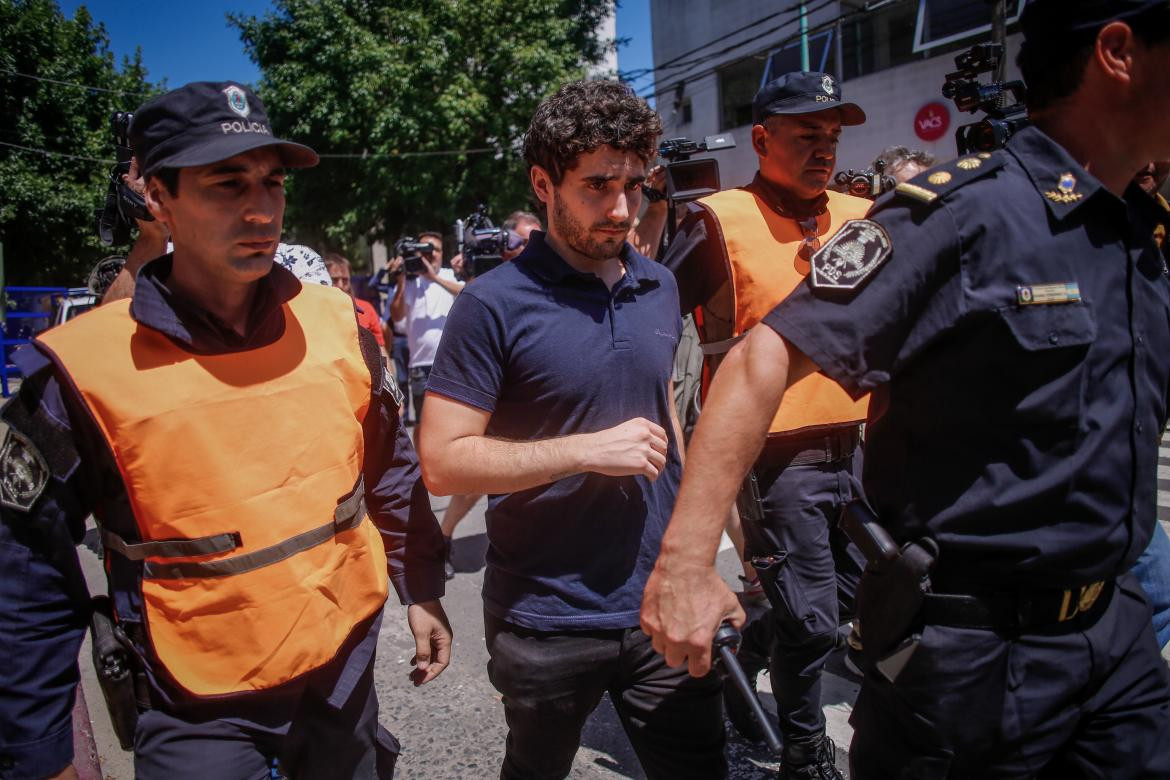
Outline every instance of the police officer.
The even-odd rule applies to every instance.
[[[1145,161],[1170,155],[1170,6],[1163,0],[1036,0],[1024,10],[1021,61],[1033,126],[1018,131],[1002,151],[964,155],[897,187],[866,219],[849,223],[813,257],[809,280],[772,311],[724,361],[693,441],[680,498],[644,599],[642,619],[671,664],[689,660],[691,673],[702,673],[710,659],[709,640],[721,617],[736,617],[733,596],[712,570],[721,512],[753,458],[786,387],[819,367],[856,396],[872,391],[864,487],[878,518],[897,546],[867,569],[858,597],[869,668],[853,711],[852,777],[1170,777],[1170,674],[1156,647],[1146,598],[1128,571],[1149,540],[1155,518],[1155,467],[1170,385],[1170,284],[1151,237],[1156,207],[1129,181]],[[905,630],[876,641],[897,620]],[[922,594],[919,577],[929,571],[930,593]],[[887,615],[885,622],[870,622],[870,609]]]
[[[0,646],[5,649],[0,671],[0,777],[33,778],[68,772],[73,750],[70,713],[78,678],[77,656],[90,608],[74,545],[81,541],[91,511],[97,519],[117,634],[133,663],[130,715],[137,777],[144,778],[266,777],[277,762],[289,777],[389,777],[396,743],[378,724],[372,665],[389,581],[405,603],[418,650],[414,684],[431,681],[447,665],[451,635],[442,607],[442,543],[409,441],[397,418],[400,395],[344,292],[302,283],[273,260],[284,214],[284,169],[316,165],[319,156],[307,147],[274,138],[262,102],[245,86],[229,83],[192,83],[147,102],[135,115],[130,140],[145,172],[147,205],[173,236],[174,251],[142,267],[133,299],[115,301],[41,335],[20,357],[26,380],[0,414],[7,428],[0,457]]]
[[[773,611],[745,631],[742,658],[749,671],[760,669],[771,651],[772,682],[785,749],[782,776],[838,777],[832,744],[826,736],[820,686],[823,668],[835,645],[842,610],[850,611],[864,560],[834,524],[838,511],[860,491],[860,427],[866,416],[867,397],[856,401],[826,375],[816,372],[792,387],[785,405],[769,424],[764,448],[754,466],[761,502],[743,507],[747,556],[771,556],[777,565],[760,573],[773,597]],[[835,168],[836,150],[843,126],[863,124],[866,115],[858,105],[843,101],[840,84],[829,73],[799,72],[783,75],[762,87],[753,102],[752,145],[759,159],[759,171],[749,186],[722,191],[692,204],[664,261],[677,274],[683,311],[700,310],[702,348],[710,369],[808,274],[811,255],[849,220],[863,218],[871,201],[826,189]],[[734,723],[750,733],[736,690],[725,691]]]

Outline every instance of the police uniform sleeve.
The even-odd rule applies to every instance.
[[[444,595],[445,581],[443,574],[443,540],[439,526],[430,506],[429,496],[422,481],[417,456],[397,412],[404,398],[393,373],[382,361],[372,335],[362,327],[359,332],[364,355],[376,376],[373,404],[365,425],[366,457],[363,469],[365,479],[367,508],[382,537],[388,561],[389,577],[402,603],[409,604],[439,599]]]
[[[865,220],[851,220],[813,256],[809,277],[761,321],[805,354],[855,398],[890,380],[890,376],[955,322],[961,314],[960,245],[957,223],[948,206],[918,204],[891,194],[878,202]]]
[[[73,760],[71,711],[79,678],[78,653],[89,618],[89,599],[75,548],[83,539],[88,511],[80,484],[80,459],[60,386],[45,358],[30,347],[19,360],[26,378],[17,395],[7,401],[0,413],[4,428],[0,464],[0,692],[0,778],[40,778],[58,773]]]

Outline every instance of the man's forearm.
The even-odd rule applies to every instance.
[[[123,267],[103,296],[102,303],[133,297],[136,276],[141,267],[150,261],[166,253],[168,237],[165,229],[161,231],[155,225],[145,230],[140,230],[139,235],[127,256]]]
[[[756,327],[748,338],[730,352],[720,366],[689,446],[687,464],[674,511],[662,544],[662,558],[713,565],[729,507],[733,503],[743,479],[758,455],[789,379],[789,352],[784,341],[767,327]]]
[[[395,288],[395,292],[390,305],[390,314],[392,322],[399,322],[405,318],[405,297],[404,293],[405,277],[400,277]]]
[[[454,296],[458,296],[464,288],[465,283],[463,283],[446,279],[440,276],[435,276],[433,280]]]
[[[665,201],[650,205],[642,216],[631,229],[628,238],[630,242],[639,253],[652,259],[656,257],[663,235],[666,223],[668,212]]]
[[[546,484],[588,470],[586,455],[586,435],[580,434],[536,441],[512,441],[482,436],[468,436],[456,439],[444,447],[441,457],[422,451],[424,478],[430,491],[438,495],[481,493],[500,494],[520,491]]]

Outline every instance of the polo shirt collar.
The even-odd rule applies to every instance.
[[[590,281],[600,281],[594,273],[579,271],[568,264],[545,240],[546,232],[534,230],[530,235],[528,244],[523,253],[511,262],[522,263],[542,278],[551,283],[559,283],[569,279],[580,279]],[[649,264],[655,262],[641,255],[626,242],[619,253],[625,267],[626,272],[618,286],[623,286],[631,281],[641,284],[653,281],[654,277]]]

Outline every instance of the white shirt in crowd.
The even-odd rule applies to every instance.
[[[422,276],[402,279],[404,285],[405,322],[395,322],[396,329],[404,330],[407,336],[410,355],[410,367],[429,366],[433,364],[446,319],[454,302],[455,297],[441,285]],[[440,277],[453,282],[457,281],[454,271],[449,268],[442,268],[437,272]]]

